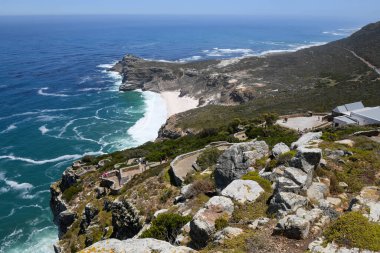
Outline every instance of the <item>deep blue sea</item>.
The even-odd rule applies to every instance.
[[[46,17],[0,17],[0,252],[51,252],[53,243],[57,240],[57,233],[49,208],[49,185],[60,178],[62,172],[74,160],[85,154],[99,154],[137,145],[155,138],[159,127],[166,120],[165,108],[158,95],[150,92],[118,93],[118,86],[121,82],[120,76],[106,70],[127,52],[147,59],[183,61],[260,55],[269,52],[287,50],[291,51],[311,45],[316,45],[345,37],[368,22],[364,20],[341,20],[325,19],[216,16],[212,17],[192,16],[70,16]]]

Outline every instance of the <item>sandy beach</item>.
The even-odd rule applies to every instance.
[[[166,104],[168,117],[172,116],[172,115],[192,109],[196,108],[198,105],[198,100],[187,96],[181,97],[179,96],[181,92],[177,91],[167,91],[159,93],[164,100]]]

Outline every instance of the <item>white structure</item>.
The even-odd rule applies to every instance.
[[[380,124],[380,106],[374,107],[366,107],[360,102],[353,103],[344,105],[336,107],[332,112],[332,115],[335,116],[333,121],[335,126],[340,126],[352,124],[363,125]]]

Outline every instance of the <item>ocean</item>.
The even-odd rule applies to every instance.
[[[57,240],[57,233],[49,207],[49,185],[60,178],[61,174],[70,163],[84,155],[96,155],[139,145],[156,137],[158,129],[166,117],[166,107],[158,93],[137,91],[124,93],[117,91],[122,79],[115,73],[106,71],[127,52],[147,59],[182,62],[207,59],[221,59],[259,55],[271,52],[293,51],[313,45],[318,45],[345,37],[366,24],[369,20],[346,20],[299,18],[216,16],[58,16],[15,17],[0,17],[0,208],[0,252],[53,252],[52,244]]]

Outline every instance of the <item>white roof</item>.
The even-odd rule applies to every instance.
[[[361,102],[356,102],[339,106],[338,106],[332,110],[338,113],[343,113],[348,111],[352,111],[357,110],[365,108],[364,107],[363,103],[360,101]]]
[[[362,116],[367,118],[375,120],[380,122],[380,106],[376,106],[378,107],[369,107],[357,110],[352,111],[351,114]]]

